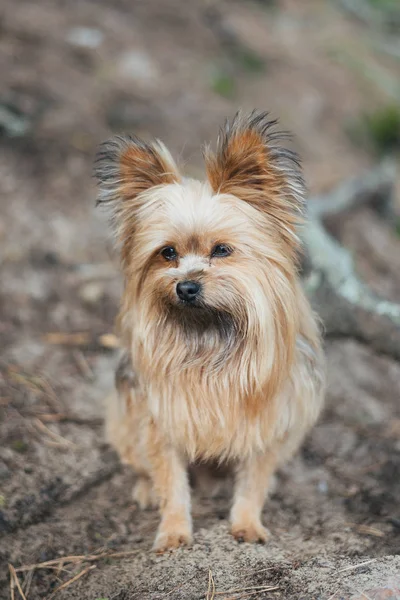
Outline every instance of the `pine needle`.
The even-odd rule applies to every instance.
[[[54,590],[53,593],[49,596],[48,600],[50,600],[60,591],[71,585],[71,584],[75,582],[87,573],[92,570],[96,568],[97,565],[92,565],[87,567],[81,571],[76,575],[69,580],[64,583]],[[26,598],[23,599],[26,600]]]
[[[23,600],[27,600],[25,595],[22,589],[15,569],[13,565],[9,564],[10,578],[10,583],[11,599],[14,600],[14,584],[15,584],[22,599]]]
[[[216,593],[215,588],[215,584],[211,569],[209,569],[209,575],[208,588],[206,600],[214,600]]]

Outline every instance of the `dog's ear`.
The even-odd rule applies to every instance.
[[[216,154],[206,149],[205,156],[207,175],[213,192],[217,194],[231,194],[252,205],[259,210],[268,214],[281,229],[284,236],[291,238],[293,245],[293,235],[303,210],[305,188],[298,156],[295,152],[281,147],[279,142],[290,137],[287,133],[276,130],[277,121],[270,119],[268,113],[253,111],[249,116],[243,116],[239,111],[231,122],[227,121],[219,136]]]
[[[118,231],[123,228],[125,220],[134,218],[135,209],[140,206],[142,194],[154,187],[177,182],[181,179],[176,164],[164,144],[157,140],[152,143],[146,143],[135,137],[116,136],[116,137],[102,144],[96,157],[95,174],[99,184],[98,205],[110,206],[112,219]]]

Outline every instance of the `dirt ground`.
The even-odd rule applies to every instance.
[[[238,108],[267,108],[295,133],[311,192],[321,192],[372,164],[375,158],[363,148],[354,146],[347,133],[347,124],[363,111],[392,100],[390,83],[399,79],[398,61],[376,51],[379,35],[338,7],[339,3],[318,0],[238,2],[97,0],[2,0],[0,24],[0,179],[1,201],[0,224],[0,599],[23,598],[16,586],[11,597],[8,562],[15,568],[55,560],[50,566],[16,572],[27,600],[48,598],[89,600],[204,599],[400,599],[400,365],[351,340],[327,341],[329,388],[326,410],[298,456],[278,476],[276,489],[265,508],[264,518],[273,536],[267,546],[238,545],[228,534],[229,489],[213,500],[194,493],[194,546],[169,555],[155,556],[150,550],[158,519],[156,512],[139,512],[130,495],[134,478],[103,441],[102,403],[112,387],[118,352],[104,335],[112,333],[121,285],[104,218],[94,211],[95,190],[91,175],[95,146],[114,131],[134,132],[146,138],[157,134],[186,162],[188,174],[201,174],[201,142],[215,139],[218,126]],[[373,288],[392,300],[400,300],[400,238],[367,210],[359,210],[340,225],[340,238],[355,254],[359,271]],[[48,333],[78,334],[62,345]],[[90,555],[87,561],[65,557]]]

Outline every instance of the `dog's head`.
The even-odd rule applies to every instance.
[[[115,233],[119,245],[126,282],[124,306],[127,311],[130,303],[135,305],[144,319],[159,327],[170,321],[190,334],[197,332],[220,332],[221,338],[252,341],[256,345],[261,336],[267,336],[270,344],[282,346],[282,353],[288,358],[294,339],[298,311],[293,290],[296,274],[296,259],[299,243],[296,231],[302,212],[304,187],[297,157],[294,153],[279,146],[279,140],[286,135],[276,131],[276,122],[269,120],[267,114],[254,112],[246,118],[239,114],[221,132],[215,154],[206,148],[205,154],[207,178],[204,183],[182,177],[168,150],[158,141],[148,145],[136,138],[118,137],[104,144],[98,155],[96,174],[100,183],[99,203],[110,205]]]

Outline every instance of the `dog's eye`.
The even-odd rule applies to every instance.
[[[176,259],[177,257],[177,253],[174,247],[170,246],[167,246],[161,250],[161,254],[166,260],[171,261]]]
[[[213,257],[224,257],[229,256],[232,252],[232,248],[231,248],[225,244],[218,244],[216,245],[215,245],[211,253],[212,258]]]

